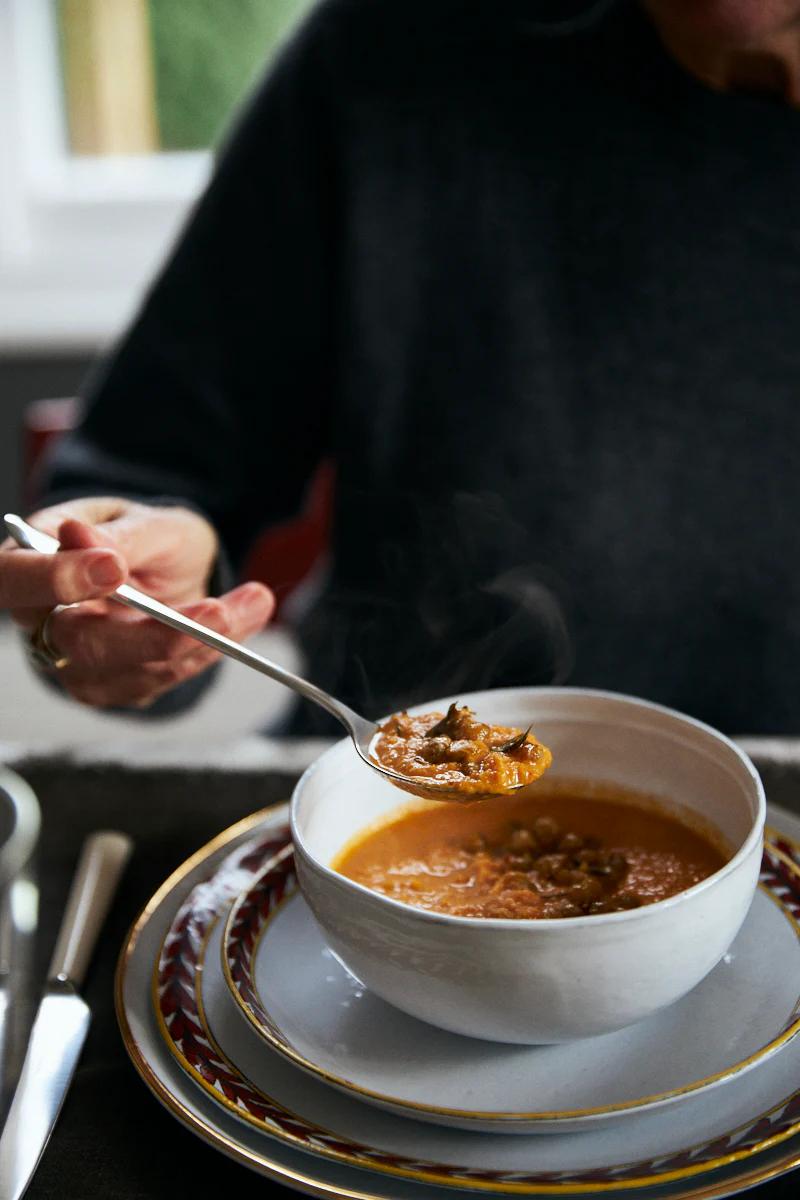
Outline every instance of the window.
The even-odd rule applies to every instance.
[[[125,324],[210,171],[212,149],[240,101],[288,31],[307,12],[312,0],[0,0],[0,348],[93,348],[114,336]]]
[[[233,112],[284,35],[309,6],[310,0],[57,0],[59,36],[69,139],[73,153],[100,154],[198,150],[215,144]]]

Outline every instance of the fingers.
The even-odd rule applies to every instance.
[[[168,663],[197,654],[202,647],[195,638],[174,630],[151,618],[132,614],[127,610],[82,605],[53,614],[48,624],[48,638],[75,666],[91,672],[117,671],[151,662]],[[218,599],[209,599],[181,607],[178,611],[198,622],[237,641],[242,640],[263,627],[271,615],[274,605],[271,593],[259,584],[247,584]]]
[[[27,519],[36,528],[54,537],[58,537],[59,529],[64,522],[71,518],[90,525],[111,521],[123,513],[130,503],[121,499],[101,497],[103,498],[81,498],[39,510],[29,515]],[[0,545],[0,550],[12,549],[16,544],[11,538],[7,538]]]
[[[48,639],[55,648],[70,659],[70,666],[59,673],[59,681],[74,698],[97,707],[146,707],[165,692],[203,672],[219,658],[218,654],[189,637],[178,633],[149,618],[120,609],[117,614],[109,604],[107,612],[100,611],[100,606],[80,607],[55,614],[48,625]],[[258,583],[247,583],[218,599],[211,599],[183,607],[182,613],[238,641],[243,641],[266,624],[274,608],[274,599],[268,589]]]
[[[88,671],[101,672],[135,667],[147,662],[166,662],[180,659],[196,653],[198,649],[198,640],[173,630],[151,618],[125,619],[122,615],[79,606],[54,614],[48,624],[48,636],[53,645],[74,664]],[[211,600],[186,606],[179,611],[219,633],[229,634],[231,626],[226,606],[221,600]]]
[[[218,550],[216,533],[205,519],[190,510],[178,507],[156,507],[130,502],[107,515],[105,520],[90,522],[68,515],[59,526],[58,535],[62,547],[68,549],[83,549],[89,546],[109,546],[118,549],[127,561],[130,570],[159,568],[165,564],[176,563],[189,552],[192,557],[210,566]]]
[[[239,642],[265,626],[274,609],[274,597],[262,584],[248,583],[217,599],[196,600],[204,594],[217,549],[216,533],[204,517],[180,506],[156,508],[121,499],[101,497],[79,500],[35,513],[30,522],[59,539],[61,548],[57,555],[45,556],[17,548],[9,540],[0,544],[0,609],[8,609],[22,630],[31,634],[49,613],[48,642],[70,664],[59,672],[59,681],[76,699],[100,707],[146,706],[166,691],[207,669],[219,656],[195,640],[107,599],[127,578],[204,625]],[[54,613],[55,606],[71,606]]]
[[[248,582],[227,593],[222,599],[229,617],[231,631],[229,635],[233,640],[242,641],[259,631],[266,625],[272,616],[275,606],[274,594],[265,585],[255,582]]]
[[[136,504],[131,510],[116,514],[110,519],[95,525],[70,517],[59,525],[58,537],[63,549],[82,549],[92,546],[112,546],[118,548],[132,564],[156,557],[163,552],[170,549],[177,537],[171,521],[163,519],[165,511]]]
[[[106,519],[119,509],[119,503],[105,500],[89,500],[44,510],[30,518],[36,527],[57,536],[62,525],[75,526],[88,533],[70,543],[66,550],[55,555],[41,555],[35,552],[17,549],[9,539],[0,545],[0,609],[48,609],[58,604],[70,604],[110,594],[127,578],[127,566],[124,556],[107,540],[91,537],[91,527],[70,517],[73,510],[88,519]]]
[[[58,538],[62,548],[56,556],[42,556],[18,548],[9,539],[0,543],[0,609],[11,609],[25,628],[31,628],[45,611],[59,604],[72,604],[108,595],[127,580],[173,605],[185,604],[204,596],[217,551],[216,533],[205,518],[181,506],[156,507],[116,498],[87,498],[42,510],[29,518],[34,526]]]
[[[101,530],[75,518],[68,518],[59,525],[58,537],[62,550],[79,550],[92,547],[113,545],[112,540]]]
[[[69,604],[110,594],[125,581],[127,573],[125,561],[116,550],[102,548],[61,552],[54,555],[42,555],[34,551],[12,550],[0,554],[0,609],[49,608],[59,604]]]

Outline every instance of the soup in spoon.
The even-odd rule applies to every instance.
[[[432,712],[412,716],[404,712],[393,716],[380,727],[373,753],[380,764],[420,783],[438,785],[467,799],[477,795],[506,794],[538,779],[551,764],[552,753],[534,737],[531,731],[482,723],[469,708],[453,703],[445,714]]]

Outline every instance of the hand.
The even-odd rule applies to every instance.
[[[165,692],[207,669],[219,657],[218,653],[144,615],[104,599],[126,581],[222,634],[240,642],[262,628],[272,615],[275,601],[269,589],[258,583],[247,583],[219,598],[207,597],[208,582],[217,551],[217,536],[208,522],[196,513],[180,507],[159,508],[115,498],[80,499],[35,513],[29,520],[37,528],[58,538],[63,549],[51,557],[18,548],[10,539],[0,544],[0,609],[8,609],[19,628],[29,636],[56,605],[77,605],[51,615],[47,628],[48,640],[70,664],[58,672],[59,681],[76,700],[97,707],[146,707]]]

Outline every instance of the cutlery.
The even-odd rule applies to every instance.
[[[463,799],[463,794],[442,784],[426,783],[386,767],[373,758],[370,752],[372,744],[379,732],[378,726],[317,686],[250,649],[192,620],[164,604],[127,584],[122,584],[109,598],[138,610],[281,683],[325,709],[343,725],[363,762],[394,784],[417,795],[436,800]],[[60,548],[57,539],[39,531],[15,514],[6,514],[4,519],[8,533],[20,547],[46,554],[56,553]],[[494,794],[469,793],[469,800],[474,801],[490,797]],[[521,784],[504,790],[506,794],[518,790]]]
[[[99,932],[132,848],[131,839],[118,832],[99,832],[86,839],[76,871],[49,970],[43,995],[34,1021],[20,1077],[0,1141],[0,1197],[4,1200],[20,1200],[29,1185],[54,1127],[80,1055],[91,1020],[90,1008],[78,993]]]

